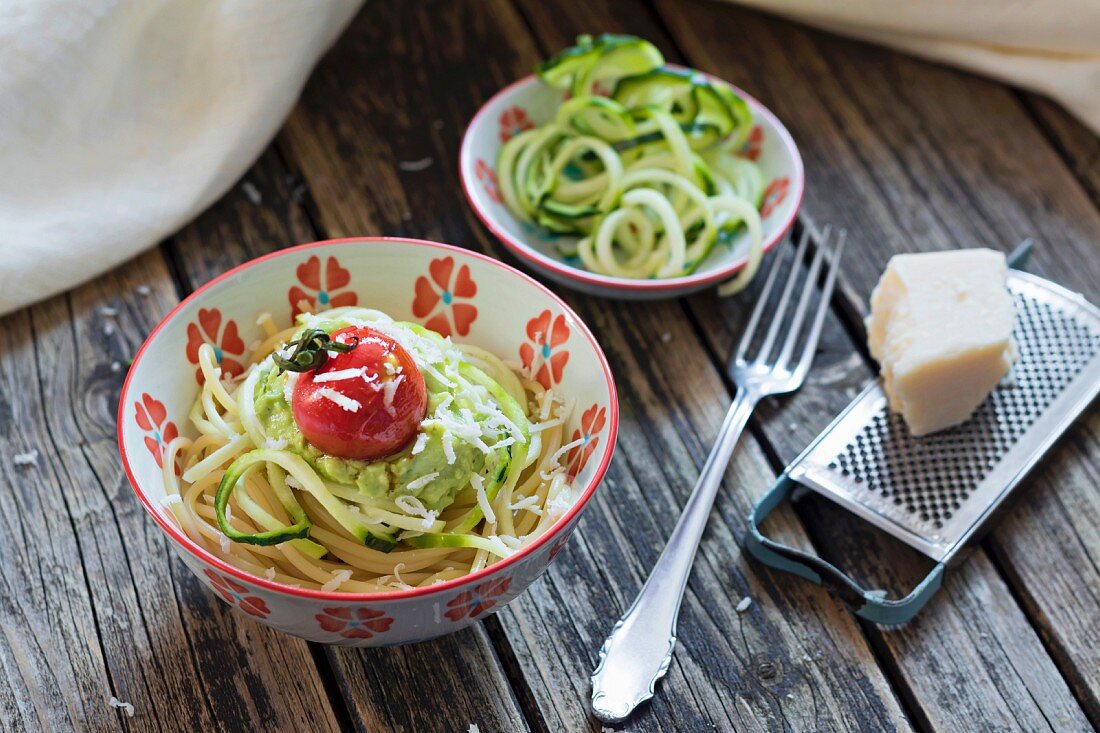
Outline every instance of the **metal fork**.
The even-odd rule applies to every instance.
[[[606,639],[600,651],[600,661],[591,678],[593,712],[604,722],[620,722],[640,704],[653,696],[656,682],[665,674],[672,659],[678,614],[693,560],[725,469],[753,409],[763,397],[793,392],[802,385],[810,367],[833,290],[844,245],[845,231],[832,238],[830,228],[825,228],[779,351],[773,356],[812,233],[808,226],[801,236],[791,270],[763,340],[751,359],[748,354],[785,258],[778,252],[740,343],[726,367],[738,389],[713,448],[665,548],[637,598]],[[811,324],[805,336],[796,360],[791,363],[829,245],[833,239],[831,262]]]

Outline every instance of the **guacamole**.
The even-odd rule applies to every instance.
[[[454,462],[449,464],[443,437],[445,427],[436,423],[423,426],[417,441],[396,454],[376,461],[349,460],[326,454],[309,443],[298,428],[284,393],[287,376],[272,365],[261,375],[256,384],[254,401],[256,416],[267,438],[303,458],[326,480],[355,487],[366,497],[376,498],[414,496],[430,511],[440,511],[452,503],[458,491],[468,485],[473,474],[482,473],[488,461],[496,462],[499,458],[487,456],[477,445],[455,438],[452,444]],[[428,416],[434,415],[449,394],[433,390],[429,381]],[[409,484],[429,474],[438,474],[423,485],[410,488]],[[462,406],[460,400],[448,400],[448,406],[443,408],[457,410]]]

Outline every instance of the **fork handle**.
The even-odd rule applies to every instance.
[[[600,661],[591,678],[593,691],[591,703],[595,715],[604,722],[622,721],[642,702],[652,697],[656,683],[668,670],[676,640],[676,627],[679,610],[693,561],[720,483],[738,440],[759,397],[739,387],[736,395],[698,480],[664,549],[641,591],[629,609],[616,624],[599,652]]]

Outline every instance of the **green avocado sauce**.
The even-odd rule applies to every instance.
[[[367,498],[394,498],[398,496],[416,496],[429,511],[441,511],[453,502],[458,491],[468,485],[472,474],[483,472],[488,458],[476,445],[456,439],[453,443],[454,463],[448,463],[442,439],[443,429],[440,425],[429,425],[420,429],[427,437],[421,450],[413,456],[413,443],[392,456],[374,461],[349,460],[326,454],[309,443],[296,425],[291,408],[283,395],[287,376],[272,365],[257,381],[254,401],[256,416],[266,436],[275,441],[285,442],[285,449],[299,455],[325,479],[343,485],[354,486]],[[432,380],[428,380],[428,414],[432,416],[448,392]],[[439,474],[422,486],[410,489],[409,484],[433,472]],[[457,411],[464,407],[473,407],[456,396],[449,409]]]

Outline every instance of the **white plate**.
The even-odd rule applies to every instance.
[[[653,299],[675,297],[702,290],[726,280],[743,267],[748,246],[747,235],[742,233],[726,244],[719,244],[692,275],[662,279],[630,279],[601,275],[584,270],[579,261],[562,256],[554,242],[565,239],[519,219],[502,204],[496,180],[496,163],[501,147],[512,135],[552,119],[565,94],[544,84],[533,75],[516,82],[497,93],[475,114],[464,136],[459,161],[461,178],[467,199],[482,222],[516,256],[533,269],[555,281],[585,293],[621,299]],[[762,211],[765,252],[783,239],[793,225],[803,196],[805,180],[802,159],[788,131],[765,106],[736,87],[727,85],[747,101],[755,120],[743,153],[760,164],[767,187]],[[727,83],[708,76],[714,83]]]

